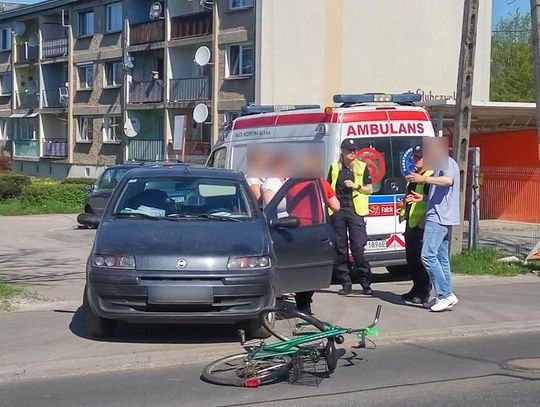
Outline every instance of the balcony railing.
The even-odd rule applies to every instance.
[[[13,152],[13,156],[16,157],[34,158],[38,158],[39,154],[39,146],[37,140],[23,139],[14,139],[12,143]]]
[[[16,63],[26,63],[39,60],[39,46],[31,46],[26,42],[21,44],[17,45],[17,54]]]
[[[130,92],[129,103],[143,103],[162,102],[164,99],[164,89],[163,82],[159,80],[154,80],[150,81],[134,81],[131,83]]]
[[[129,150],[128,158],[129,160],[144,161],[158,161],[163,159],[163,147],[164,145],[162,140],[147,140],[129,139],[128,152]]]
[[[35,93],[16,92],[16,108],[28,109],[35,108],[39,108],[39,93],[33,94]]]
[[[42,58],[50,58],[66,56],[68,53],[68,38],[61,38],[57,39],[47,40],[42,42]]]
[[[42,90],[42,100],[44,108],[57,108],[66,107],[68,103],[68,99],[67,94],[68,91],[66,87],[60,87],[60,88],[48,90]]]
[[[196,78],[172,79],[170,81],[170,101],[173,102],[189,101],[208,100],[210,99],[211,90],[209,77],[200,77]]]
[[[68,142],[62,139],[56,140],[49,139],[43,141],[43,154],[42,152],[43,157],[62,158],[68,156],[67,152],[67,148]]]
[[[199,13],[175,17],[171,18],[171,39],[176,39],[207,35],[212,34],[213,24],[213,17],[212,12],[205,12],[203,13]]]
[[[150,43],[157,42],[165,40],[165,24],[163,19],[146,22],[133,24],[130,25],[130,45],[134,45]]]

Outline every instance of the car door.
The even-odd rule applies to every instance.
[[[327,221],[327,210],[319,180],[291,180],[287,181],[264,210],[268,222],[273,248],[276,257],[275,274],[275,286],[277,294],[288,292],[297,292],[321,289],[330,286],[333,266],[335,259],[334,236],[333,229]],[[293,226],[293,222],[287,220],[297,220],[297,225]]]

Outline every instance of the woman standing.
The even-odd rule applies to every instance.
[[[374,295],[371,286],[371,268],[364,254],[364,248],[367,243],[367,235],[364,217],[369,214],[368,195],[373,193],[372,181],[366,164],[355,157],[358,150],[354,139],[349,138],[342,141],[340,159],[332,163],[328,176],[328,180],[335,192],[342,209],[332,214],[331,220],[336,236],[336,262],[334,270],[338,279],[342,285],[342,289],[337,293],[341,295],[349,295],[352,291],[352,283],[348,261],[348,244],[349,240],[354,262],[360,275],[361,286],[365,295]]]

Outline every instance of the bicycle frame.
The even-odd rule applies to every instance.
[[[358,329],[345,328],[324,323],[328,328],[327,330],[310,334],[305,334],[295,338],[270,344],[265,344],[248,350],[247,360],[261,360],[278,356],[290,355],[299,352],[298,346],[308,343],[327,338],[334,338],[340,335],[356,333],[360,335],[363,341],[366,335],[372,329],[377,325],[382,307],[378,305],[373,323],[364,328]]]

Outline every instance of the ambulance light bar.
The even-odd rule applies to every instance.
[[[421,95],[414,93],[392,94],[370,93],[364,94],[342,94],[334,95],[333,100],[336,103],[350,104],[354,104],[376,102],[384,102],[407,103],[413,103],[421,101]]]
[[[241,111],[241,116],[254,115],[252,114],[270,113],[284,111],[298,110],[307,109],[320,109],[320,105],[250,105],[246,106],[242,106]]]

